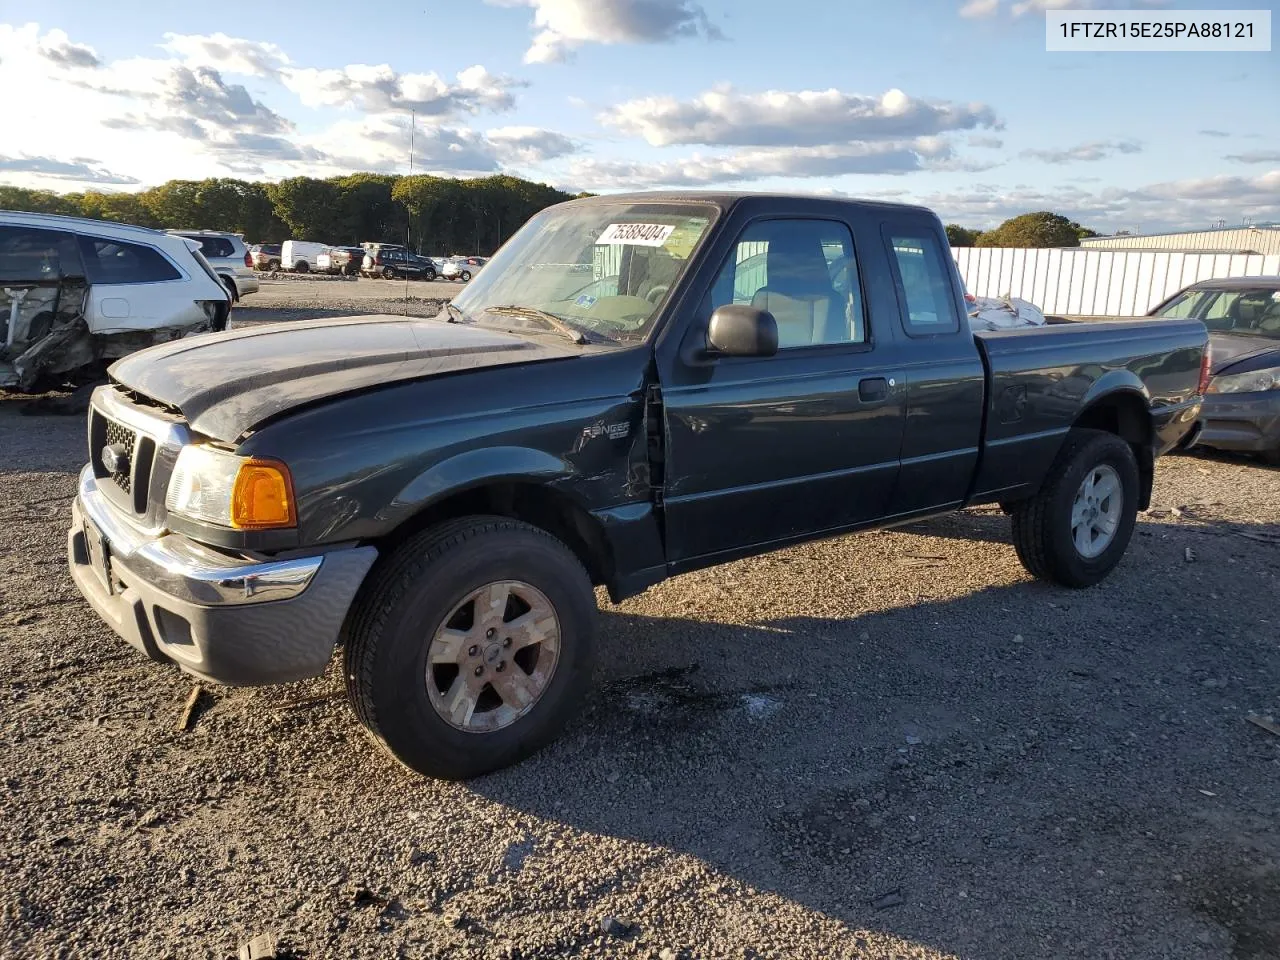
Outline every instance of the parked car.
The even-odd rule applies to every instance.
[[[199,244],[201,253],[222,279],[232,296],[233,303],[239,301],[243,296],[257,292],[259,288],[259,282],[253,267],[253,258],[241,235],[211,231],[171,230],[167,231],[187,238]]]
[[[1164,318],[1184,318],[1202,321],[1208,329],[1213,353],[1212,377],[1204,400],[1195,443],[1216,449],[1254,453],[1272,465],[1280,465],[1280,277],[1244,277],[1203,281],[1187,287],[1151,311],[1150,316]]]
[[[431,281],[436,279],[436,266],[430,259],[416,255],[402,248],[379,247],[378,249],[366,252],[363,258],[361,272],[367,276],[381,277],[386,279],[409,278]]]
[[[974,334],[941,221],[923,208],[829,198],[665,193],[579,199],[538,212],[438,318],[384,317],[326,319],[222,334],[191,345],[157,347],[117,363],[91,400],[89,454],[69,526],[69,564],[78,588],[106,622],[135,647],[207,680],[235,684],[281,683],[322,675],[341,636],[348,696],[375,740],[408,766],[429,775],[463,779],[511,764],[552,740],[573,714],[592,674],[597,584],[617,602],[673,575],[823,537],[907,522],[973,504],[1000,503],[1010,515],[1017,554],[1032,575],[1071,588],[1096,585],[1119,564],[1152,488],[1155,458],[1183,440],[1196,420],[1208,378],[1205,325],[1196,320],[1035,327]],[[826,249],[855,260],[869,311],[830,281]],[[758,283],[738,285],[738,263],[763,247],[768,253]],[[155,457],[123,461],[114,446],[153,437]]]
[[[281,267],[285,270],[301,273],[308,273],[315,265],[319,256],[328,249],[327,245],[319,243],[304,241],[287,240],[282,244],[281,253]]]
[[[0,388],[33,389],[42,382],[61,381],[99,370],[103,363],[150,345],[198,332],[225,328],[231,304],[230,289],[199,252],[199,244],[182,236],[116,223],[53,215],[0,211],[0,324],[5,330],[0,342]]]
[[[316,257],[316,270],[323,273],[346,275],[355,275],[359,273],[365,253],[362,248],[354,247],[330,247]]]
[[[279,270],[281,265],[282,248],[280,244],[254,244],[250,249],[253,265],[256,269],[271,272]]]
[[[441,276],[448,280],[459,280],[463,282],[469,282],[474,274],[478,273],[487,261],[487,258],[473,257],[453,258],[446,260],[441,271]]]

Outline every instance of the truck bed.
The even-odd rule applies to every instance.
[[[974,333],[989,381],[984,451],[974,488],[974,500],[1013,499],[1032,493],[1046,475],[1067,430],[1093,399],[1117,389],[1132,394],[1137,410],[1149,403],[1158,434],[1166,430],[1168,439],[1157,439],[1155,454],[1163,453],[1186,431],[1168,426],[1182,407],[1196,396],[1207,332],[1199,321],[1148,320],[1139,325],[1117,321],[1083,324],[1067,324]]]

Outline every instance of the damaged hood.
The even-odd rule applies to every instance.
[[[1212,351],[1213,374],[1217,375],[1236,365],[1270,353],[1275,353],[1280,357],[1280,340],[1270,337],[1243,334],[1214,332],[1210,336]]]
[[[225,333],[190,337],[132,354],[111,366],[110,377],[126,388],[181,411],[196,433],[232,443],[256,426],[280,414],[323,399],[398,382],[488,367],[575,356],[577,349],[527,340],[495,330],[408,317],[365,316],[264,325]]]

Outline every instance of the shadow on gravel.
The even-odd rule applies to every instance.
[[[1070,943],[1066,956],[1230,956],[1242,960],[1280,956],[1280,838],[1235,812],[1253,803],[1259,817],[1276,807],[1263,784],[1275,762],[1274,745],[1243,721],[1237,703],[1269,703],[1277,677],[1270,603],[1238,597],[1230,618],[1188,584],[1182,525],[1142,522],[1133,554],[1104,586],[1082,593],[1025,582],[849,619],[815,616],[742,624],[604,612],[601,666],[590,708],[562,742],[518,767],[472,783],[478,793],[510,807],[591,833],[631,839],[690,855],[750,887],[772,891],[856,929],[879,930],[959,956],[1018,956],[1018,945]],[[1199,562],[1219,566],[1242,550],[1274,571],[1280,559],[1273,546],[1231,538],[1196,540]],[[1003,541],[1008,523],[999,515],[968,514],[931,525],[930,534]],[[1224,755],[1239,759],[1238,780],[1222,785]],[[1280,540],[1280,525],[1258,526],[1248,531]],[[1118,951],[1114,937],[1126,928],[1134,938]],[[610,890],[625,890],[629,880],[614,878]]]

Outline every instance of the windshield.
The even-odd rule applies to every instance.
[[[535,313],[547,314],[573,327],[613,340],[638,340],[648,335],[662,303],[681,277],[690,258],[714,217],[715,209],[708,204],[588,203],[551,208],[533,217],[474,277],[464,292],[453,300],[464,322],[487,323],[546,330],[552,325]]]
[[[1267,286],[1263,287],[1226,290],[1194,290],[1184,292],[1158,311],[1157,316],[1164,318],[1185,318],[1200,319],[1211,332],[1259,337],[1280,340],[1280,287]]]

